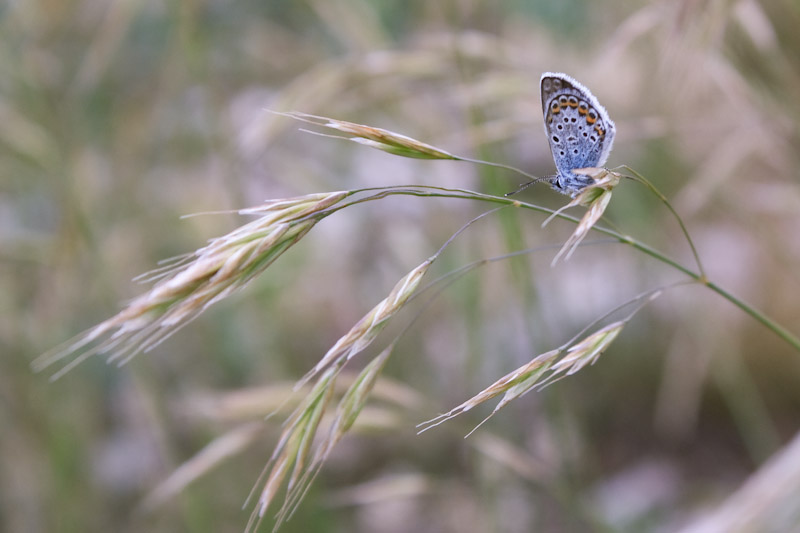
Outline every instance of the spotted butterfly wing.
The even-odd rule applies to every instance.
[[[587,88],[566,74],[546,72],[542,75],[540,86],[545,130],[558,173],[548,179],[554,189],[573,196],[583,188],[593,183],[593,179],[588,176],[574,173],[572,170],[589,167],[598,167],[604,164],[611,150],[615,134],[615,126],[605,109]]]

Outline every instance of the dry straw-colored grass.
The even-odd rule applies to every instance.
[[[16,2],[2,12],[3,89],[0,93],[0,140],[5,188],[1,204],[3,339],[0,462],[0,530],[118,530],[241,529],[246,521],[238,509],[257,470],[275,450],[253,502],[255,521],[277,512],[283,531],[404,531],[609,529],[714,531],[791,530],[798,515],[794,439],[798,429],[796,351],[790,345],[798,315],[798,157],[800,16],[789,1],[671,2],[593,4],[502,6],[479,2],[444,6],[311,0],[306,6],[240,5],[219,12],[213,3],[166,11],[146,3]],[[540,175],[552,172],[534,80],[545,70],[566,71],[590,86],[619,126],[611,165],[625,162],[652,181],[653,190],[626,167],[605,178],[635,177],[576,201],[571,208],[542,229],[542,220],[566,202],[537,187],[524,196],[502,197],[521,180],[506,165]],[[88,364],[53,384],[28,370],[28,358],[111,313],[127,279],[168,255],[196,248],[117,314],[39,362],[73,365],[103,351],[122,363],[143,348],[159,348],[118,372]],[[228,232],[229,215],[196,217],[178,223],[180,214],[251,206],[264,198],[293,198],[299,204],[267,204],[252,223]],[[294,122],[265,110],[302,110],[316,125],[379,151],[296,133]],[[432,264],[420,265],[485,203],[506,207],[460,234]],[[595,320],[623,302],[643,303],[653,287],[666,289],[632,318]],[[462,401],[460,416],[417,437],[413,424]],[[482,401],[497,397],[505,412],[462,441],[487,413]],[[313,367],[330,350],[326,364],[297,391],[285,385]],[[395,400],[386,400],[387,374],[403,382]],[[620,245],[584,246],[598,230]],[[210,305],[238,292],[235,304],[209,311]],[[446,274],[429,288],[418,278]],[[502,164],[499,168],[465,162],[474,158]],[[196,317],[197,323],[163,341]]]
[[[150,350],[219,301],[244,288],[324,218],[358,202],[342,205],[343,200],[362,191],[357,190],[315,194],[269,201],[259,206],[238,210],[240,215],[259,215],[258,219],[212,241],[206,246],[142,278],[156,282],[152,289],[132,301],[125,309],[34,362],[34,368],[42,371],[68,357],[72,359],[52,376],[57,379],[93,354],[108,354],[108,360],[123,365],[139,352]],[[410,301],[433,262],[457,236],[491,210],[463,226],[438,251],[399,280],[391,292],[339,339],[295,386],[297,390],[316,378],[315,384],[285,422],[283,431],[262,476],[263,483],[247,530],[257,529],[284,482],[287,492],[277,518],[276,529],[292,515],[335,446],[353,426],[394,348],[394,342],[369,362],[339,400],[325,430],[320,425],[331,410],[337,378],[344,367],[374,342],[386,325]],[[425,431],[504,392],[495,412],[528,391],[557,379],[558,374],[570,375],[596,360],[616,336],[629,319],[606,326],[581,341],[541,355],[443,416],[425,424]],[[369,141],[368,146],[406,157],[433,159],[461,159],[433,146],[392,131],[300,113],[288,113],[290,117],[342,131],[358,141]],[[236,429],[210,445],[161,485],[143,504],[144,509],[153,508],[188,482],[251,442],[255,434],[252,425]],[[554,260],[554,264],[566,250],[569,256],[600,218],[621,175],[602,169],[585,169],[596,181],[544,222],[561,215],[563,209],[580,205],[587,206],[587,212]],[[383,199],[387,193],[419,193],[402,187],[390,187],[365,200]],[[516,201],[494,198],[510,205],[521,205]],[[469,191],[457,191],[466,198]]]

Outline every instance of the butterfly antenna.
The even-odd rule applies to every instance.
[[[503,196],[508,197],[514,195],[524,190],[530,186],[542,182],[546,182],[551,183],[556,176],[543,176],[545,177],[540,177],[520,185],[517,189],[512,192],[507,193]]]

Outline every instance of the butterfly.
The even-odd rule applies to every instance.
[[[594,183],[593,177],[574,172],[574,170],[590,167],[601,167],[607,159],[612,147],[615,135],[615,125],[605,109],[588,89],[573,78],[563,73],[544,72],[540,81],[541,100],[544,119],[544,127],[556,168],[557,174],[540,178],[522,186],[520,190],[535,182],[544,181],[549,183],[555,190],[573,197],[585,187]]]

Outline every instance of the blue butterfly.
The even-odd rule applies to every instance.
[[[563,73],[546,72],[541,76],[540,87],[545,130],[558,174],[541,178],[534,181],[546,181],[557,191],[574,197],[581,190],[595,181],[592,177],[572,172],[576,169],[591,167],[600,167],[605,163],[612,148],[615,135],[615,125],[604,108],[586,87],[571,77]]]

